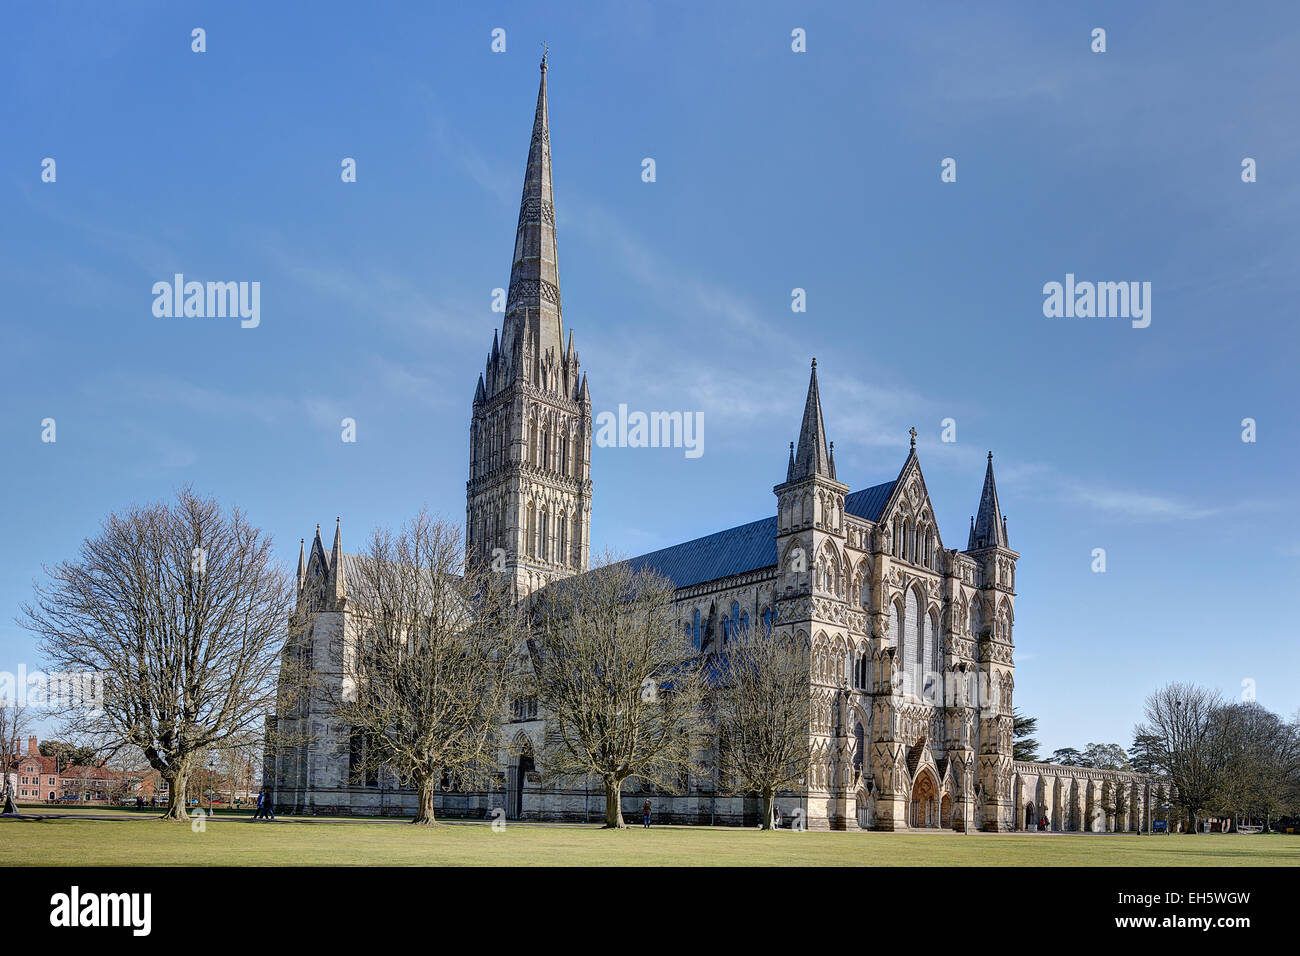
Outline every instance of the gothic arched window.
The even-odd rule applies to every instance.
[[[921,640],[923,627],[918,598],[914,589],[907,593],[904,626],[904,642],[900,652],[904,667],[904,694],[914,694],[918,692],[917,677],[920,662]]]
[[[536,556],[536,512],[534,504],[530,502],[527,511],[527,527],[526,544],[527,550],[530,556]]]
[[[922,638],[919,669],[921,676],[919,682],[919,693],[925,694],[927,686],[932,694],[937,692],[936,678],[933,676],[936,670],[937,662],[938,629],[936,616],[932,613],[927,617],[923,617],[924,632]]]

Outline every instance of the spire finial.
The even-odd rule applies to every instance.
[[[511,376],[520,375],[529,362],[535,367],[550,353],[561,355],[564,349],[561,299],[554,211],[554,196],[547,96],[547,59],[543,55],[541,71],[521,196],[514,251],[501,337],[502,348],[512,366]]]
[[[545,72],[548,68],[548,61],[549,45],[544,41],[542,41],[543,50],[543,54],[540,66],[541,71]]]
[[[1009,547],[1006,526],[1000,509],[994,476],[992,461],[992,452],[989,451],[984,483],[974,524],[971,531],[967,550],[973,550],[996,546],[1005,548]]]
[[[338,609],[346,594],[345,573],[341,540],[341,518],[336,516],[336,530],[329,560],[329,572],[327,580],[328,589],[335,609]]]
[[[911,437],[911,448],[915,450],[916,444],[916,438],[918,434],[914,426],[909,429],[909,433]]]
[[[815,357],[812,363],[806,402],[794,459],[795,465],[789,480],[817,475],[831,476],[828,448],[819,394]]]

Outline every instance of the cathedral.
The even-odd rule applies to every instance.
[[[630,559],[637,568],[653,568],[672,580],[683,636],[703,653],[718,651],[753,624],[796,634],[810,646],[811,762],[802,790],[777,795],[783,824],[819,829],[1142,830],[1158,798],[1150,779],[1139,774],[1019,762],[1013,760],[1014,633],[1017,560],[998,498],[991,451],[964,550],[944,546],[913,442],[894,479],[856,490],[839,478],[824,420],[814,359],[801,422],[767,517]],[[563,328],[547,99],[547,62],[543,60],[519,214],[504,322],[492,343],[472,401],[465,532],[467,554],[501,562],[523,598],[555,580],[589,570],[591,501],[592,398],[572,337]],[[268,749],[264,786],[281,812],[403,814],[414,810],[415,795],[382,774],[360,779],[350,766],[348,731],[317,703],[305,701],[271,721],[301,744]],[[502,771],[493,790],[467,793],[448,787],[437,803],[442,816],[539,820],[597,820],[603,817],[603,790],[559,787],[544,782],[535,763],[546,721],[535,700],[517,699],[503,729]],[[356,559],[343,551],[340,526],[327,553],[318,528],[310,548],[299,553],[299,602],[306,624],[286,642],[285,652],[327,681],[340,679],[329,649],[348,636],[347,567]],[[707,773],[676,794],[644,789],[634,777],[624,791],[625,813],[650,798],[661,822],[751,824],[757,821],[758,798],[721,792]]]

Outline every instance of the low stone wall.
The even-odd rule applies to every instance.
[[[531,786],[525,789],[521,814],[510,813],[510,802],[505,791],[440,793],[435,800],[435,815],[449,819],[493,819],[494,812],[507,811],[506,819],[540,822],[600,823],[604,821],[605,803],[603,791],[575,789],[543,789]],[[759,800],[755,797],[697,794],[677,795],[634,789],[623,792],[622,811],[627,825],[640,825],[644,802],[648,797],[652,806],[652,824],[758,826]],[[287,793],[273,795],[277,814],[413,816],[416,808],[415,791],[354,787],[313,791],[306,799]],[[784,827],[805,821],[803,799],[790,792],[777,797]]]

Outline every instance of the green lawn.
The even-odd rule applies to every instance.
[[[1300,836],[1250,835],[1143,836],[1129,835],[995,835],[780,832],[694,827],[629,828],[621,833],[592,827],[510,824],[500,833],[483,824],[452,824],[420,830],[402,822],[281,818],[273,823],[221,817],[209,822],[205,832],[193,832],[190,826],[137,818],[118,821],[64,819],[0,821],[0,865],[648,865],[1015,865],[1186,866],[1300,865]]]

